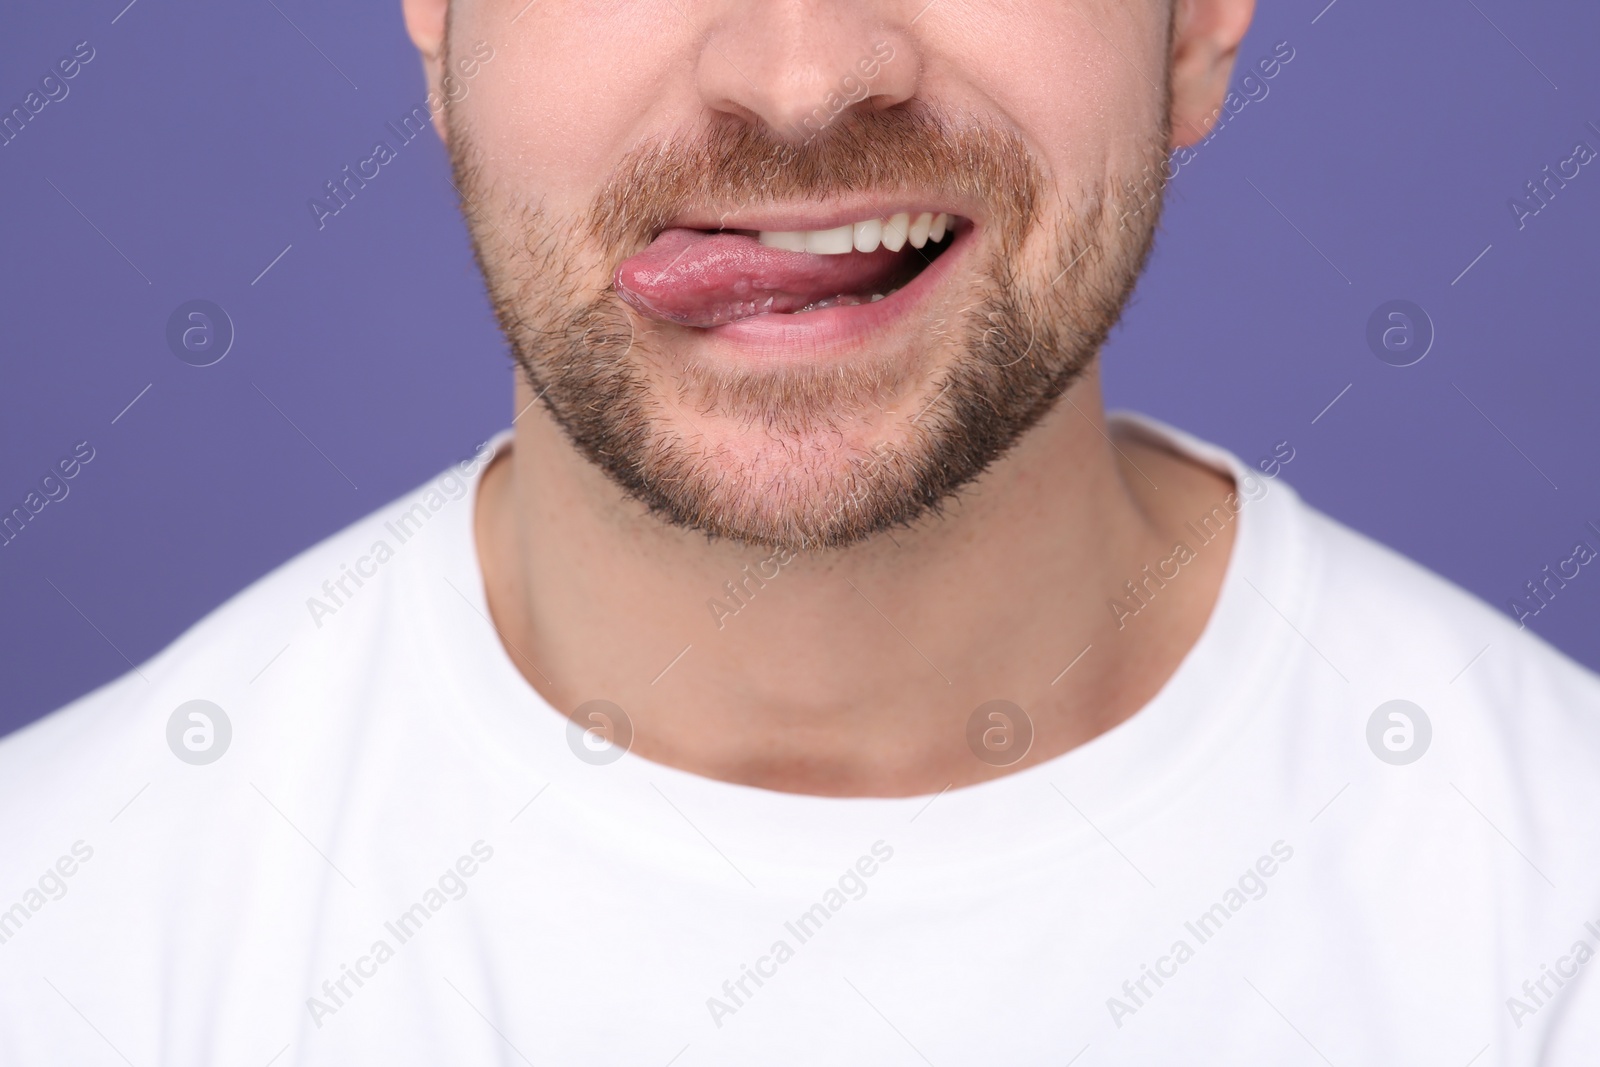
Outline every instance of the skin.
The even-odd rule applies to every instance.
[[[484,474],[476,528],[490,608],[511,660],[553,706],[569,713],[587,699],[614,700],[632,718],[635,754],[709,777],[785,791],[827,795],[917,795],[975,783],[1060,755],[1122,722],[1152,698],[1202,632],[1232,551],[1233,523],[1121,631],[1107,605],[1142,568],[1168,557],[1184,526],[1234,490],[1230,479],[1133,436],[1111,440],[1093,367],[1018,444],[933,518],[840,550],[801,553],[719,628],[706,602],[772,552],[659,523],[573,449],[519,376],[514,447]],[[1138,140],[1159,122],[1161,65],[1169,68],[1173,148],[1205,136],[1254,6],[1246,0],[1133,0],[935,0],[645,0],[535,0],[404,0],[406,23],[434,90],[445,72],[446,18],[457,53],[482,40],[496,49],[460,108],[437,120],[442,138],[465,116],[488,172],[560,217],[579,218],[615,163],[642,139],[678,131],[716,113],[790,130],[825,99],[876,40],[896,49],[857,108],[890,108],[931,99],[1021,134],[1058,193],[1048,215],[1087,183],[1139,172]],[[997,697],[1024,707],[1036,737],[1023,761],[1001,769],[976,758],[965,740],[974,708]],[[874,340],[876,358],[915,360],[938,347],[915,315]],[[697,430],[736,454],[764,447],[747,426],[701,411]],[[665,358],[737,359],[686,331],[657,339]],[[1022,270],[1046,263],[1043,226],[1019,257]],[[893,410],[870,421],[876,428],[910,414]],[[597,286],[616,264],[593,260]],[[829,205],[786,204],[801,216]]]

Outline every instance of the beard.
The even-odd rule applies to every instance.
[[[1009,450],[1086,370],[1119,317],[1148,256],[1160,208],[1167,129],[1149,131],[1140,182],[1112,176],[1049,200],[1043,174],[1019,136],[919,106],[845,116],[814,139],[796,145],[762,128],[721,116],[693,135],[644,144],[624,158],[581,219],[555,215],[498,182],[477,151],[468,117],[450,108],[450,157],[477,260],[517,367],[566,438],[623,492],[665,523],[768,549],[838,548],[932,516]],[[949,309],[934,311],[918,349],[873,353],[843,363],[739,367],[697,362],[670,347],[695,330],[640,318],[616,295],[610,273],[688,207],[736,210],[746,205],[823,199],[846,191],[901,189],[985,204],[984,246],[974,247],[960,272],[940,282]],[[1031,245],[1041,266],[1027,271],[1023,251]]]

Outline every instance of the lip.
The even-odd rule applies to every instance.
[[[858,354],[863,346],[884,335],[928,304],[943,282],[963,265],[976,241],[977,227],[963,218],[948,248],[902,288],[878,302],[786,314],[764,313],[694,332],[737,362],[774,365],[842,360]]]
[[[903,211],[914,216],[923,212],[935,214],[946,213],[970,227],[982,226],[981,205],[942,203],[909,195],[894,199],[878,196],[845,198],[830,202],[826,207],[810,204],[789,206],[773,205],[735,209],[721,214],[700,210],[685,212],[669,221],[662,229],[736,230],[789,232],[832,229],[846,224],[888,218]]]

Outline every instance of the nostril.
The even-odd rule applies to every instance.
[[[918,93],[920,62],[908,32],[914,26],[886,24],[873,9],[882,5],[836,4],[825,18],[800,9],[811,5],[726,4],[688,6],[716,12],[708,25],[697,26],[696,89],[707,109],[787,142],[805,143],[858,114],[885,112],[915,99]]]

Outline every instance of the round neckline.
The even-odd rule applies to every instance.
[[[681,834],[687,821],[703,838],[790,871],[829,866],[843,844],[860,838],[868,826],[898,827],[909,836],[938,838],[938,850],[967,865],[980,858],[1026,864],[1042,850],[1077,850],[1169,803],[1261,709],[1292,658],[1287,627],[1272,625],[1251,585],[1272,589],[1279,604],[1300,599],[1308,571],[1298,498],[1286,484],[1269,482],[1265,495],[1240,507],[1228,563],[1214,604],[1200,635],[1153,697],[1120,724],[1063,754],[1001,777],[936,793],[903,797],[829,796],[779,791],[708,777],[628,753],[602,768],[584,764],[567,747],[569,720],[522,677],[490,621],[474,518],[485,465],[472,481],[468,507],[457,512],[451,537],[439,541],[450,580],[475,608],[477,619],[457,620],[432,646],[477,651],[468,663],[454,657],[444,666],[487,748],[517,780],[547,782],[567,810],[614,832],[625,826],[644,838]],[[1230,453],[1141,414],[1115,411],[1107,421],[1232,477],[1238,492],[1247,479],[1264,480]],[[497,457],[512,437],[508,429],[489,442]],[[442,629],[443,612],[424,612],[422,618]]]

